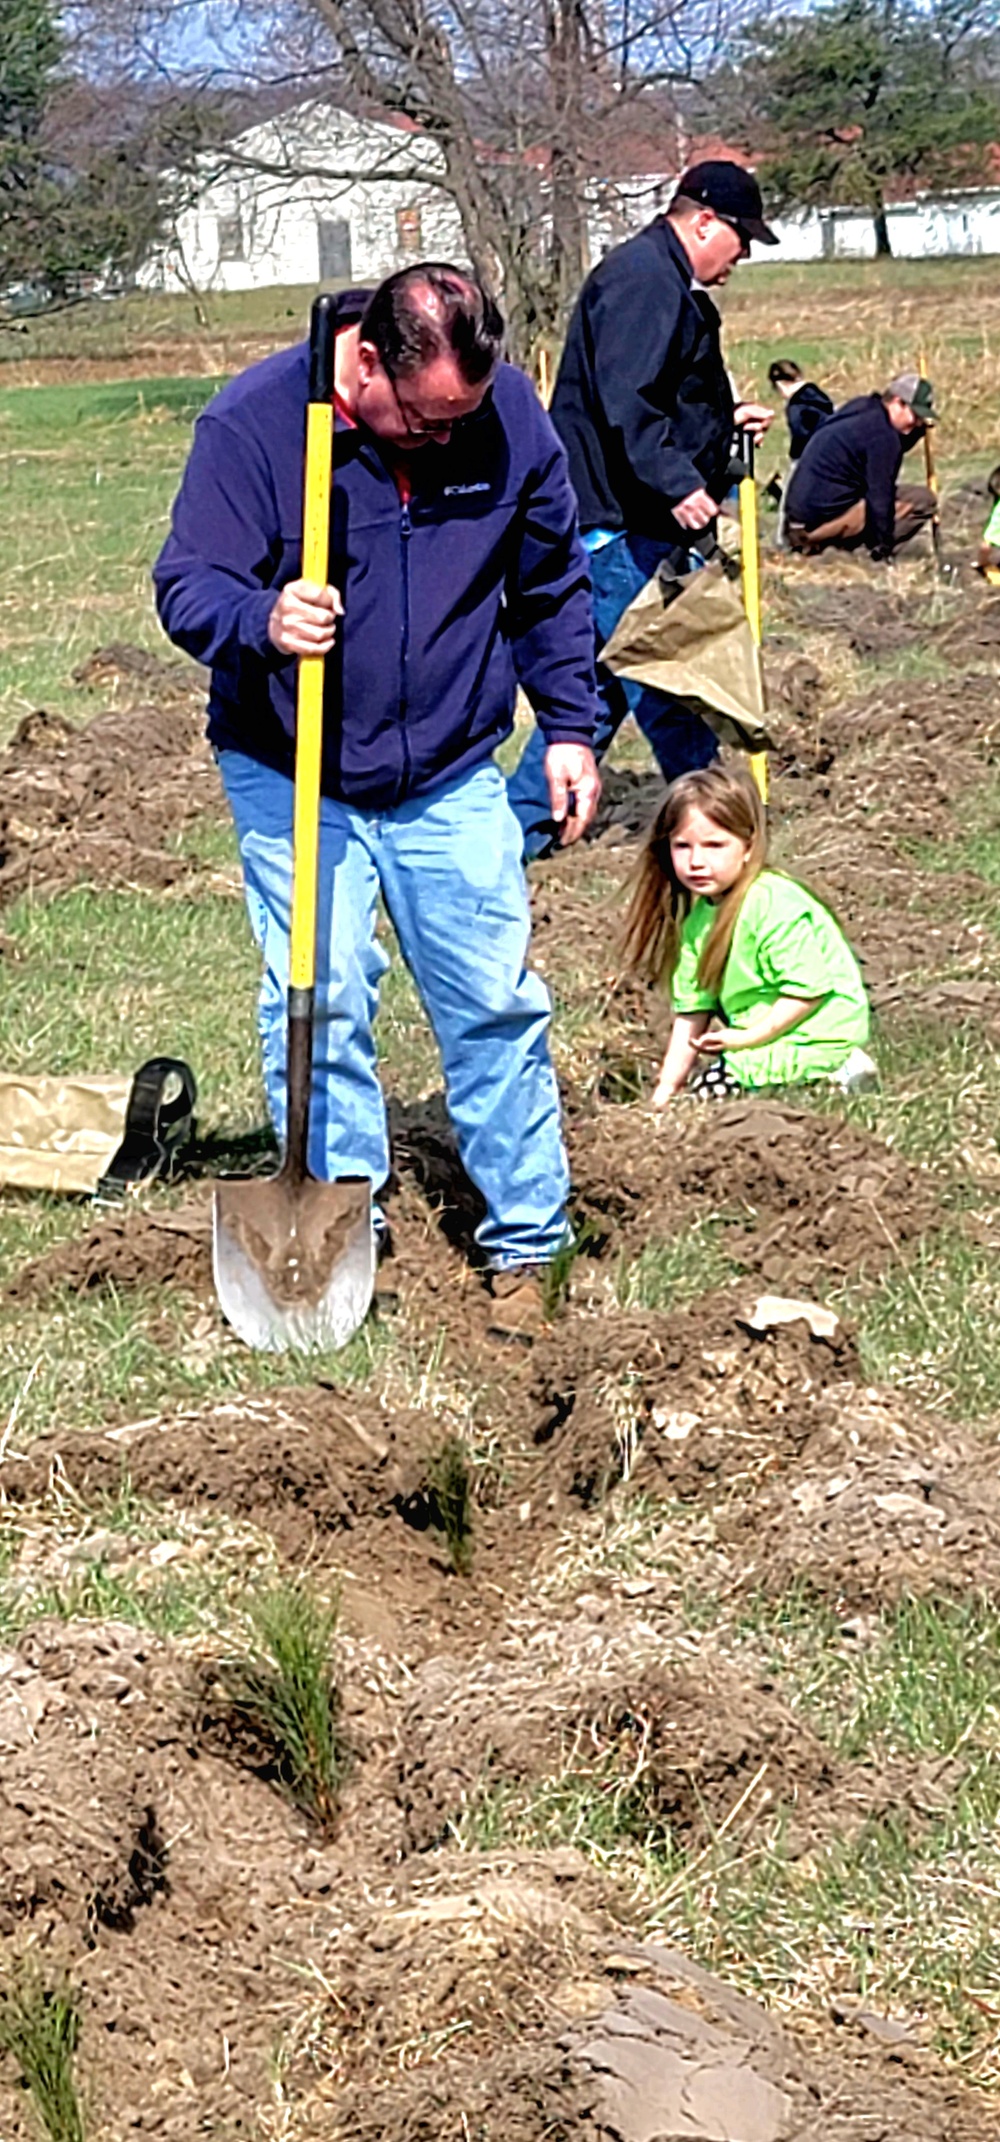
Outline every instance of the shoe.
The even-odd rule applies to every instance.
[[[488,1336],[501,1343],[511,1343],[530,1347],[550,1323],[545,1308],[544,1264],[527,1262],[491,1272],[487,1279],[491,1300],[490,1318],[487,1328]]]
[[[879,1083],[878,1067],[873,1060],[861,1047],[854,1047],[838,1070],[830,1075],[829,1083],[848,1095],[873,1090]]]

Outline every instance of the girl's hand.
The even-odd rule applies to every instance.
[[[691,1046],[700,1055],[715,1056],[734,1047],[747,1046],[746,1040],[734,1040],[734,1029],[715,1028],[696,1039],[692,1039]]]

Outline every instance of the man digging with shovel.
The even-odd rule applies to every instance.
[[[336,301],[333,372],[335,414],[329,585],[302,577],[303,435],[310,371],[306,344],[267,358],[225,388],[200,418],[168,538],[154,571],[159,613],[170,638],[212,670],[208,724],[239,838],[248,908],[265,963],[260,1015],[267,1100],[279,1139],[284,1139],[296,659],[325,657],[309,1167],[323,1183],[363,1178],[376,1192],[390,1173],[387,1131],[372,1028],[385,958],[374,933],[380,891],[436,1035],[461,1158],[487,1209],[476,1238],[487,1265],[495,1335],[531,1339],[543,1316],[543,1273],[567,1242],[567,1169],[547,1034],[551,1006],[543,982],[524,966],[530,927],[519,833],[493,753],[512,726],[516,684],[525,687],[544,735],[552,816],[570,841],[591,822],[600,788],[591,746],[597,713],[589,582],[563,450],[526,377],[501,360],[503,323],[492,300],[469,274],[426,262]]]

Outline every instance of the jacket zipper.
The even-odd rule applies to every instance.
[[[410,619],[410,599],[408,546],[412,531],[408,490],[401,492],[400,545],[402,606],[399,714],[403,765],[400,786],[400,800],[404,799],[408,791],[410,775],[410,758],[406,725],[407,713],[407,667]]]

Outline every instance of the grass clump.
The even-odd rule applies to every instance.
[[[340,1697],[336,1677],[334,1647],[340,1601],[323,1602],[304,1581],[298,1580],[271,1585],[251,1606],[252,1643],[242,1655],[225,1660],[219,1675],[226,1695],[238,1716],[272,1748],[277,1779],[295,1803],[313,1816],[326,1831],[333,1828],[346,1764],[346,1749],[340,1725]]]
[[[30,2096],[41,2133],[51,2142],[86,2142],[86,2118],[73,2069],[80,2036],[79,1996],[64,1978],[49,1981],[39,1965],[25,1961],[17,1965],[0,1989],[0,2049],[14,2058]]]
[[[614,1286],[619,1307],[624,1310],[668,1311],[725,1285],[742,1275],[743,1267],[726,1253],[723,1220],[716,1217],[696,1221],[668,1242],[648,1242],[634,1258],[620,1257]]]
[[[452,1570],[459,1575],[470,1575],[474,1553],[474,1504],[471,1473],[465,1448],[457,1436],[451,1435],[431,1457],[428,1469],[428,1482],[432,1509],[437,1526],[444,1534]]]

